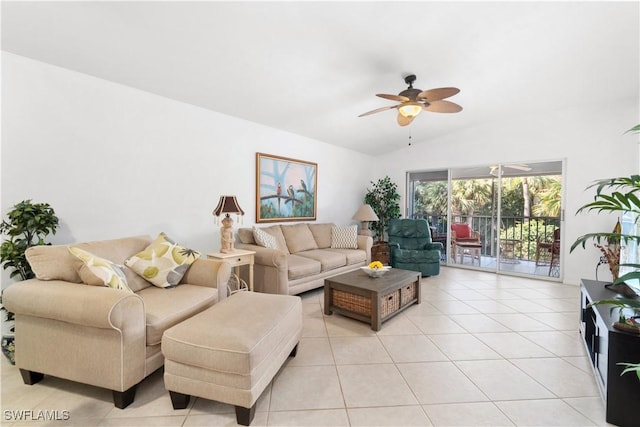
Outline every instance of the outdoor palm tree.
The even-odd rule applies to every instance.
[[[481,208],[491,203],[492,198],[491,181],[487,179],[475,179],[473,180],[458,180],[452,181],[452,212],[456,215],[467,215],[467,223],[471,223],[474,213],[481,210]]]
[[[415,195],[417,211],[424,211],[434,215],[446,215],[448,203],[448,190],[446,181],[437,181],[435,182],[421,183],[416,189]]]
[[[560,217],[561,201],[561,193],[562,185],[559,177],[547,177],[544,187],[540,188],[536,193],[539,200],[534,204],[533,211],[536,216],[547,217]]]

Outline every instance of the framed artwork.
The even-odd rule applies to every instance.
[[[291,221],[316,220],[317,200],[317,164],[310,162],[256,152],[256,223]]]

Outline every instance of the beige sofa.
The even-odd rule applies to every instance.
[[[165,364],[161,350],[161,338],[165,330],[202,311],[227,297],[227,285],[231,272],[229,263],[200,258],[192,263],[178,286],[167,289],[155,287],[125,267],[127,281],[133,293],[104,286],[90,286],[82,283],[78,272],[82,262],[70,254],[67,246],[40,246],[31,248],[26,252],[27,258],[37,278],[15,283],[4,289],[3,300],[7,309],[15,313],[16,351],[16,363],[26,384],[35,384],[46,374],[113,390],[114,405],[122,409],[134,401],[136,384]],[[72,245],[121,265],[125,259],[145,249],[153,240],[147,235]]]
[[[277,225],[259,228],[275,237],[277,248],[269,248],[257,245],[252,228],[239,228],[238,233],[239,242],[234,245],[238,248],[255,251],[254,280],[254,289],[259,292],[295,295],[305,291],[323,286],[325,278],[357,269],[368,264],[371,258],[372,237],[357,235],[357,249],[340,249],[332,248],[332,231],[336,224],[328,223],[297,223],[299,224]]]

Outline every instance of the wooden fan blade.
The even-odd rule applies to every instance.
[[[406,102],[411,100],[407,97],[399,95],[383,94],[376,94],[376,96],[386,99],[387,99],[400,102]]]
[[[440,88],[427,90],[420,92],[417,96],[418,99],[425,99],[429,102],[440,100],[450,97],[460,92],[459,88],[451,87],[446,87],[444,88]]]
[[[364,113],[359,115],[358,117],[361,117],[373,114],[384,111],[392,109],[397,108],[397,105],[392,105],[394,106],[387,106],[375,109]]]
[[[406,126],[410,124],[413,120],[415,117],[416,116],[410,117],[406,117],[399,113],[398,112],[397,121],[400,126]]]
[[[452,102],[443,100],[437,100],[432,102],[428,105],[423,106],[423,110],[431,112],[446,113],[456,113],[462,110],[461,106]]]

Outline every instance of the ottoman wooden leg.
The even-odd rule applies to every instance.
[[[114,406],[120,409],[123,409],[130,405],[134,400],[137,385],[135,385],[130,388],[124,391],[120,391],[112,390],[113,399],[114,403]]]
[[[190,400],[190,395],[180,393],[172,391],[169,391],[173,407],[175,410],[180,409],[185,409],[187,406]]]
[[[25,385],[33,385],[37,383],[43,379],[44,378],[44,374],[36,372],[23,369],[19,369],[20,371],[21,376]]]
[[[250,425],[254,417],[256,404],[255,404],[250,408],[246,408],[239,406],[235,406],[236,418],[238,424],[246,426]]]
[[[289,357],[296,357],[298,345],[297,343],[295,347],[294,347],[289,355]]]

